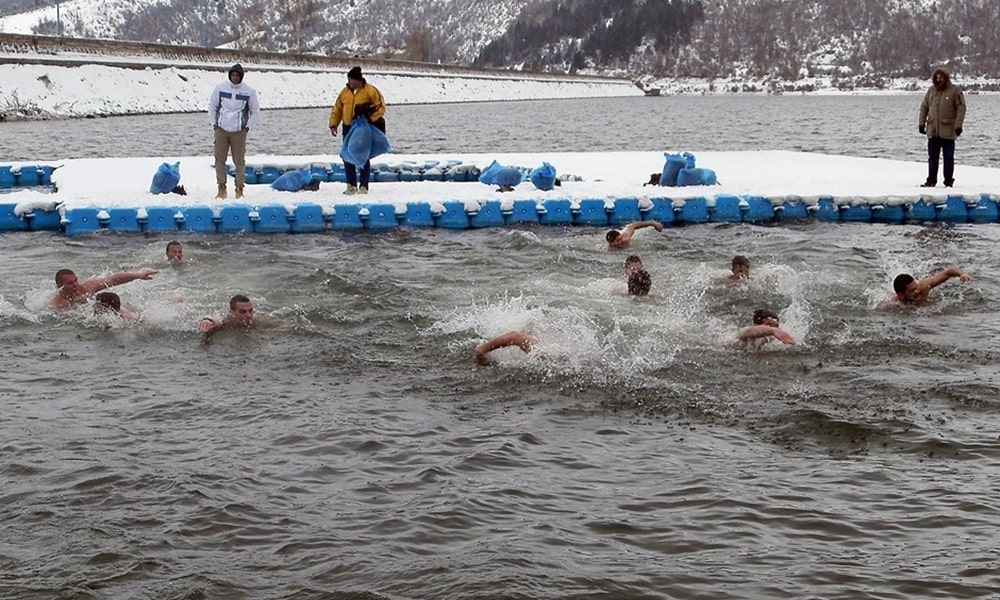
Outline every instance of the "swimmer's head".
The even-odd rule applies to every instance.
[[[118,294],[111,292],[101,292],[95,296],[94,311],[94,315],[110,313],[119,314],[121,309],[121,301]]]
[[[174,240],[167,244],[165,252],[167,260],[173,262],[181,262],[183,259],[183,248],[180,242]]]
[[[753,312],[753,325],[769,325],[773,327],[779,327],[779,317],[775,312],[767,308],[759,308]]]
[[[731,268],[733,275],[738,278],[748,278],[750,271],[750,262],[745,256],[737,255],[732,259]]]
[[[631,255],[626,258],[624,263],[624,267],[625,275],[629,276],[635,271],[643,268],[643,264],[641,259],[636,255]]]

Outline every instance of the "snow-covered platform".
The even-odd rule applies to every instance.
[[[381,231],[398,227],[436,227],[459,229],[525,224],[612,227],[638,220],[656,220],[666,224],[733,223],[770,223],[804,219],[834,222],[900,223],[905,222],[994,223],[999,221],[1000,169],[958,166],[955,188],[920,188],[927,170],[924,163],[777,151],[697,153],[698,166],[716,171],[720,185],[683,187],[645,185],[664,166],[664,153],[647,152],[466,155],[462,156],[388,155],[376,160],[370,194],[345,196],[341,159],[328,156],[291,157],[257,156],[248,158],[246,197],[240,200],[215,199],[214,170],[209,157],[176,157],[42,161],[35,164],[0,164],[0,231],[61,231],[68,235],[114,232],[288,233],[334,231]],[[509,192],[479,182],[476,175],[494,161],[528,171],[546,162],[554,166],[562,184],[544,192],[526,180]],[[309,168],[321,182],[319,191],[279,192],[268,185],[283,169]],[[181,181],[188,195],[148,193],[152,176],[162,162],[180,163]]]

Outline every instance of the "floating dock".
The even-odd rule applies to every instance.
[[[537,191],[527,179],[528,167],[519,167],[526,177],[513,194],[479,183],[480,170],[475,164],[461,160],[408,161],[373,166],[371,195],[344,196],[340,193],[346,177],[342,164],[335,161],[307,163],[316,178],[337,188],[322,192],[276,192],[269,187],[290,164],[281,162],[252,164],[246,167],[247,197],[255,200],[198,202],[214,190],[214,176],[203,172],[211,166],[205,158],[194,195],[146,194],[145,190],[155,159],[143,159],[142,169],[130,167],[118,178],[135,180],[108,184],[107,203],[92,200],[105,194],[100,183],[114,179],[88,162],[75,165],[62,181],[55,181],[63,168],[57,165],[0,165],[0,231],[56,231],[72,237],[107,231],[123,233],[315,233],[327,231],[383,231],[401,227],[435,227],[455,230],[522,225],[617,227],[639,220],[654,220],[667,225],[694,225],[710,223],[748,223],[764,225],[809,220],[825,222],[986,224],[1000,222],[998,195],[991,192],[967,194],[940,187],[927,193],[916,186],[907,185],[909,193],[864,197],[851,190],[841,194],[812,194],[730,193],[725,186],[671,187],[643,186],[630,171],[627,185],[609,179],[603,172],[592,183],[563,173],[560,187]],[[810,186],[821,187],[827,160],[868,160],[786,153],[796,160],[801,177],[809,177],[809,160],[819,161]],[[90,196],[63,193],[63,182],[69,187],[84,183],[91,188]],[[1000,171],[982,168],[989,188]],[[737,162],[727,168],[721,154],[714,159],[738,176]],[[595,172],[597,162],[584,164]]]

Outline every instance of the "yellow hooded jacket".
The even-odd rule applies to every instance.
[[[332,108],[329,121],[329,128],[334,128],[343,123],[345,127],[349,127],[355,115],[355,107],[366,105],[372,108],[368,115],[369,121],[374,122],[383,117],[386,109],[382,94],[373,85],[365,83],[354,92],[346,85],[340,92]]]

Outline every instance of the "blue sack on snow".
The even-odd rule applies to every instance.
[[[157,170],[153,177],[149,191],[151,194],[162,194],[171,193],[179,183],[180,179],[179,166],[179,162],[172,164],[166,163],[162,163]]]
[[[519,185],[523,179],[523,175],[521,170],[515,167],[503,167],[498,172],[496,176],[496,185],[503,187],[513,187]]]
[[[365,118],[359,118],[353,120],[347,134],[344,138],[340,154],[345,163],[349,163],[361,168],[371,159],[391,151],[391,146],[385,133],[374,126]]]
[[[684,168],[678,173],[677,186],[717,185],[717,175],[712,169],[704,168]]]
[[[676,186],[678,174],[681,169],[685,167],[686,161],[685,157],[681,155],[665,153],[664,155],[666,159],[659,181],[659,186]]]
[[[504,167],[494,160],[489,166],[480,173],[479,182],[489,185],[497,185],[503,187],[512,187],[520,184],[523,180],[523,175],[521,170],[516,167]]]
[[[311,183],[314,179],[318,180],[320,175],[311,173],[309,170],[301,169],[295,169],[284,172],[270,185],[273,189],[281,191],[299,191]]]
[[[545,191],[552,190],[554,186],[556,177],[556,169],[546,162],[543,162],[542,166],[538,167],[531,171],[530,175],[530,179],[532,183],[537,189]]]
[[[499,172],[503,168],[495,159],[490,165],[481,171],[478,179],[480,183],[491,185],[497,185],[496,177]]]

